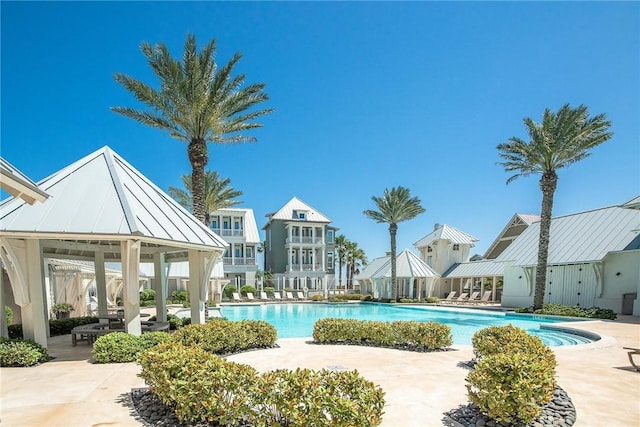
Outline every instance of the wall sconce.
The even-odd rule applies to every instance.
[[[620,276],[621,274],[621,272],[617,272],[616,275],[616,276]]]
[[[521,276],[517,277],[520,279],[523,277]]]

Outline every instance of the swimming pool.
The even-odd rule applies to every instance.
[[[230,320],[250,319],[267,321],[277,328],[279,338],[312,337],[314,323],[319,319],[329,317],[384,321],[406,320],[427,321],[434,321],[446,324],[451,327],[454,344],[470,345],[473,334],[479,330],[489,326],[502,326],[510,324],[525,329],[528,333],[540,337],[547,346],[565,346],[593,342],[588,337],[570,334],[564,331],[541,329],[541,326],[552,325],[561,321],[553,319],[532,319],[500,313],[471,309],[460,309],[452,307],[412,306],[399,306],[372,303],[360,304],[329,304],[288,303],[284,304],[242,305],[225,306],[221,307],[222,315]]]

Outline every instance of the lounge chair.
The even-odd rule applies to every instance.
[[[235,292],[233,293],[232,294],[232,300],[235,301],[242,301],[242,299],[239,294],[240,293]]]
[[[479,302],[480,291],[477,292],[473,292],[468,299],[467,302]]]
[[[248,292],[247,291],[246,296],[247,300],[254,301],[256,300],[253,294],[254,293]]]
[[[275,292],[274,293],[274,300],[276,300],[281,301],[282,299],[281,295],[279,291]]]
[[[454,298],[457,292],[455,291],[451,291],[447,296],[447,297],[439,301],[442,302],[447,303],[451,302],[455,300]]]
[[[459,297],[452,301],[457,302],[466,302],[468,299],[468,293],[461,293]]]
[[[297,292],[296,293],[296,297],[300,300],[305,300],[306,298],[304,294],[304,292],[299,291]]]
[[[491,302],[492,292],[490,289],[489,291],[485,291],[481,299],[480,300],[481,303],[487,303]]]
[[[270,299],[265,291],[261,291],[260,294],[260,299],[266,301],[270,300]]]
[[[628,352],[628,357],[631,364],[636,370],[636,371],[640,371],[640,365],[636,364],[633,359],[633,355],[640,355],[640,348],[624,347],[622,347],[626,350],[631,350],[629,351]]]
[[[296,298],[294,297],[292,292],[285,292],[286,299],[289,300],[296,300]]]

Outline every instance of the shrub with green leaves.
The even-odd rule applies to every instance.
[[[172,334],[172,340],[186,346],[198,346],[208,352],[216,354],[227,354],[254,348],[272,348],[277,338],[277,331],[273,326],[264,321],[246,320],[235,322],[222,318],[213,318],[204,324],[196,324],[184,326]]]
[[[132,362],[137,360],[141,352],[162,342],[170,340],[170,335],[164,332],[151,332],[136,336],[123,332],[113,332],[108,334],[101,336],[96,340],[93,346],[93,358],[98,363],[121,363]]]
[[[7,325],[11,325],[13,322],[13,317],[14,317],[12,308],[8,306],[5,306],[5,317],[6,323]]]
[[[471,401],[478,406],[483,413],[495,420],[502,423],[530,423],[534,421],[540,416],[543,405],[551,401],[556,386],[555,377],[555,359],[553,354],[549,349],[544,355],[525,352],[507,351],[503,353],[499,352],[483,357],[472,372],[468,373],[466,387]]]
[[[263,291],[266,292],[269,297],[273,296],[275,292],[275,287],[269,286],[265,286],[264,288],[263,286]]]
[[[139,293],[139,297],[141,302],[145,301],[151,301],[155,302],[155,298],[156,294],[155,290],[151,289],[145,289]]]
[[[251,293],[255,295],[256,295],[256,289],[254,286],[248,285],[244,285],[246,286],[242,286],[240,291],[242,295],[243,296],[247,296],[247,293]]]
[[[50,336],[66,335],[71,333],[71,330],[77,326],[94,323],[98,323],[99,321],[98,317],[88,316],[84,316],[82,317],[77,317],[62,319],[53,319],[49,320]],[[9,338],[16,338],[20,339],[23,338],[23,332],[21,324],[8,325],[8,332]]]
[[[31,340],[15,339],[11,339],[0,337],[0,366],[5,367],[26,367],[35,365],[39,363],[47,361],[48,357],[48,352],[46,348]]]
[[[401,303],[411,303],[416,302],[412,299],[408,298],[400,298],[399,301]]]
[[[224,291],[223,292],[227,299],[232,299],[233,295],[233,293],[236,293],[237,291],[237,287],[234,285],[228,285],[224,287]]]
[[[543,308],[535,311],[536,315],[537,314],[563,316],[593,318],[615,320],[617,316],[613,310],[596,307],[584,308],[577,306],[564,305],[560,304],[547,303],[543,304]]]
[[[311,301],[316,301],[316,302],[320,301],[324,301],[325,300],[324,296],[320,294],[315,294],[317,295],[313,295],[311,299],[313,300]]]
[[[428,297],[423,300],[426,303],[437,303],[439,302],[439,298],[434,296],[430,296],[432,297]]]
[[[189,296],[187,291],[180,290],[176,290],[172,292],[172,299],[174,304],[180,304],[189,300]]]
[[[222,359],[196,346],[184,346],[175,342],[161,344],[144,352],[140,358],[141,376],[163,403],[173,408],[181,421],[190,423],[207,422],[219,425],[274,425],[289,426],[298,425],[321,426],[376,426],[381,423],[384,404],[384,392],[355,372],[313,371],[306,369],[272,371],[261,375],[254,368]]]
[[[489,327],[475,333],[472,339],[474,351],[479,360],[474,370],[467,377],[467,389],[471,401],[479,407],[482,412],[497,421],[507,423],[530,423],[538,418],[544,405],[551,400],[556,386],[555,377],[556,362],[554,353],[537,337],[528,334],[522,329],[510,325]]]
[[[364,321],[349,319],[326,318],[317,320],[314,325],[313,338],[316,343],[368,344],[381,346],[406,347],[418,350],[431,350],[444,349],[452,344],[451,330],[449,326],[435,322],[398,321],[394,322]]]
[[[331,300],[340,301],[360,301],[364,300],[367,296],[368,295],[358,294],[338,294],[334,296],[332,296]]]
[[[472,338],[472,343],[476,357],[480,359],[484,357],[498,353],[511,352],[525,352],[530,353],[543,352],[548,349],[539,338],[528,334],[524,329],[511,325],[505,326],[494,326],[485,328],[475,333]]]

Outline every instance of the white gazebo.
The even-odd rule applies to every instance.
[[[189,288],[192,323],[203,323],[210,275],[215,263],[225,249],[226,243],[218,236],[108,147],[104,147],[63,169],[38,183],[38,188],[50,196],[46,203],[31,205],[16,197],[0,203],[0,255],[8,276],[16,304],[20,306],[24,336],[46,346],[49,332],[45,289],[44,258],[88,260],[95,262],[98,308],[99,314],[107,314],[105,262],[122,262],[123,296],[126,331],[139,336],[141,332],[139,298],[139,266],[141,262],[154,263],[156,291],[156,304],[159,320],[166,314],[167,274],[168,263],[182,261],[189,262]],[[0,307],[4,312],[4,304],[0,300]]]
[[[396,276],[398,283],[399,297],[418,298],[432,296],[434,281],[440,275],[425,263],[416,255],[407,249],[406,249],[396,256]],[[383,257],[377,258],[367,265],[363,272],[356,277],[361,287],[361,292],[371,292],[374,298],[390,298],[392,294],[391,271],[391,257],[387,255]]]
[[[36,201],[43,202],[48,198],[48,194],[38,188],[36,184],[30,179],[6,160],[0,157],[0,187],[16,198],[19,198],[25,201],[31,205],[35,204]]]

